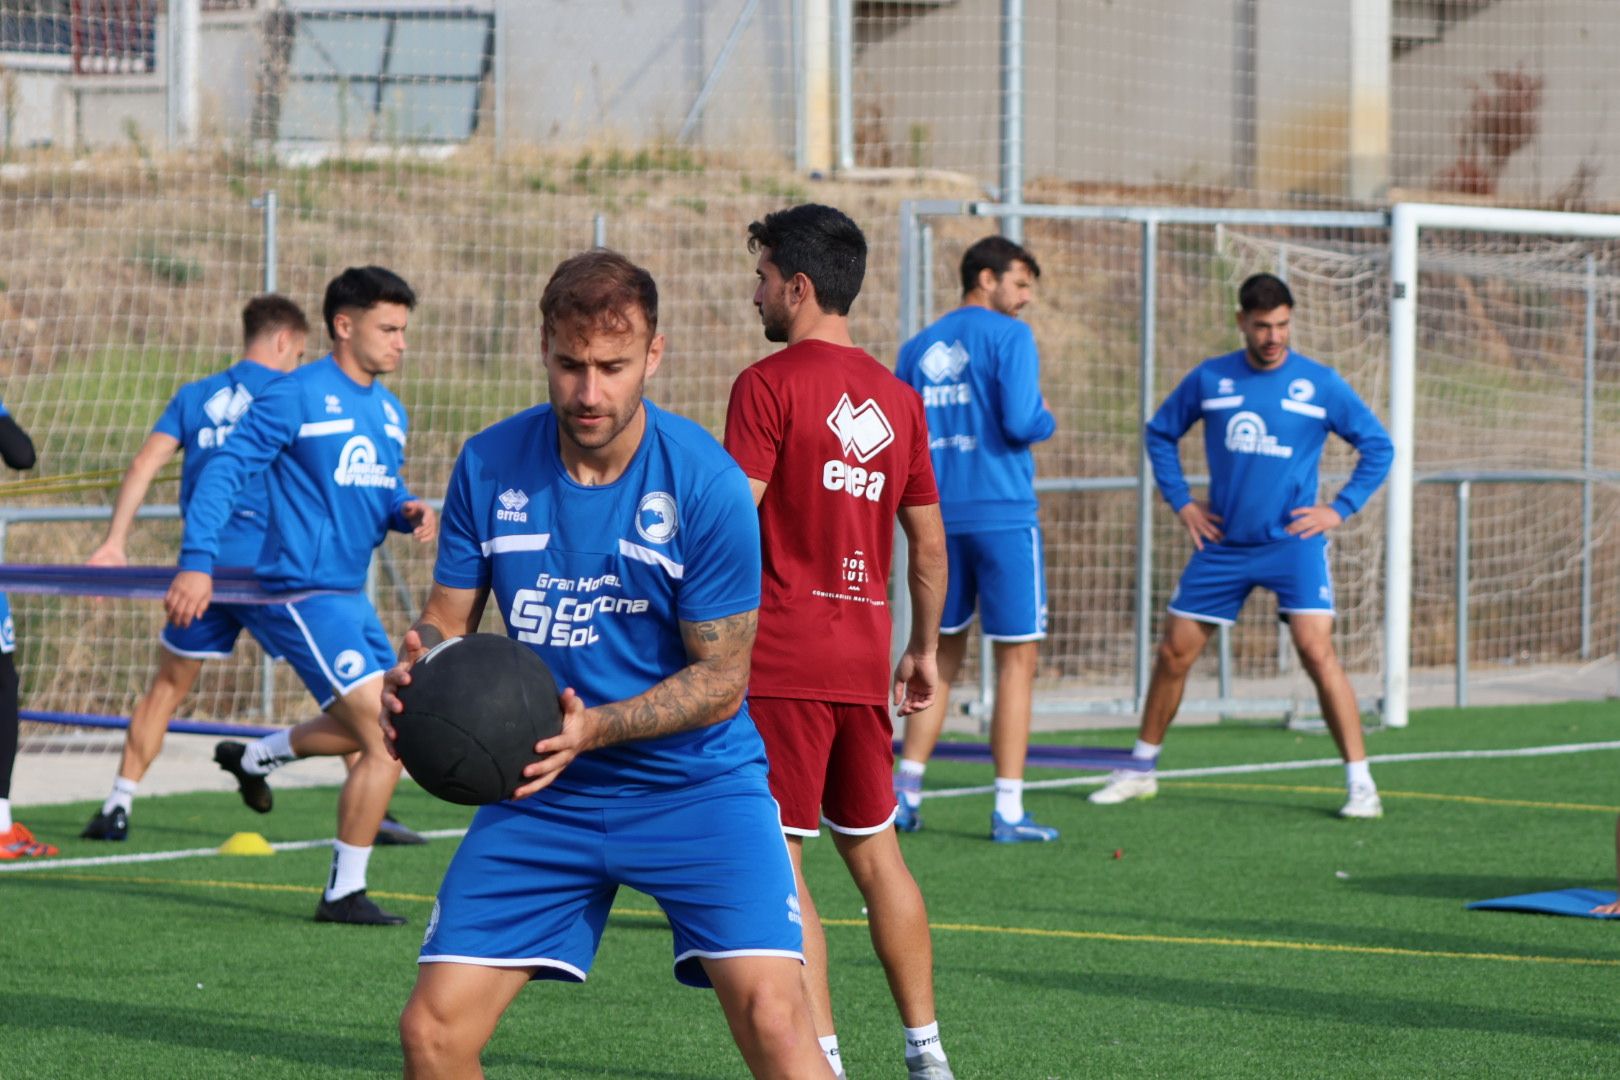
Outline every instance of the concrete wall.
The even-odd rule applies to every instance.
[[[1543,200],[1578,191],[1600,199],[1620,198],[1620,90],[1608,72],[1620,48],[1618,0],[1499,0],[1394,60],[1386,97],[1362,97],[1358,122],[1355,31],[1365,13],[1388,0],[1025,0],[1025,175],[1106,187],[1210,184],[1271,192],[1378,197],[1384,175],[1401,187],[1435,187],[1457,157],[1474,85],[1488,85],[1492,72],[1521,71],[1543,81],[1538,132],[1494,178],[1498,195]],[[666,142],[674,138],[746,0],[481,0],[498,18],[499,77],[488,88],[497,99],[506,139],[553,149]],[[999,158],[1001,0],[858,5],[855,100],[858,163],[961,170],[993,186]],[[159,75],[69,78],[63,58],[0,57],[10,87],[10,144],[28,146],[127,146],[133,132],[150,147],[164,142],[166,34],[161,21]],[[738,158],[792,160],[797,114],[791,0],[761,0],[720,77],[694,141]],[[248,130],[262,54],[262,12],[205,15],[202,21],[201,126],[204,137],[243,138]],[[307,10],[442,9],[444,0],[292,0]],[[1366,116],[1383,112],[1389,128],[1368,142]],[[493,134],[497,101],[486,100],[484,133]]]
[[[1102,185],[1201,184],[1258,186],[1271,191],[1338,191],[1346,170],[1350,124],[1350,3],[1340,0],[1162,0],[1151,5],[1100,0],[1030,0],[1025,5],[1025,163],[1027,176],[1058,176]],[[958,169],[991,181],[998,162],[1001,0],[963,0],[931,10],[886,14],[881,9],[861,23],[857,64],[860,107],[887,120],[888,151],[868,152],[876,164],[910,164],[914,155],[925,165]]]
[[[1620,199],[1620,92],[1614,76],[1615,58],[1620,55],[1620,5],[1606,0],[1500,0],[1470,20],[1452,27],[1441,41],[1415,49],[1396,64],[1394,78],[1394,178],[1402,186],[1431,187],[1457,159],[1474,86],[1490,87],[1492,72],[1522,71],[1543,81],[1538,135],[1507,161],[1498,181],[1497,195],[1532,200],[1547,200],[1578,186],[1577,171],[1590,169],[1589,195],[1606,200]]]
[[[504,103],[506,131],[513,138],[545,144],[666,141],[675,137],[744,3],[740,0],[502,0],[497,6],[510,61],[506,68]],[[697,141],[706,146],[790,157],[793,146],[793,91],[788,4],[783,0],[763,0],[746,28],[705,109]]]

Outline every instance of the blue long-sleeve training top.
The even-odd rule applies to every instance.
[[[1177,453],[1178,440],[1199,420],[1204,421],[1204,442],[1210,477],[1210,502],[1228,545],[1260,544],[1286,538],[1292,510],[1317,504],[1319,497],[1319,460],[1329,432],[1339,435],[1358,451],[1358,465],[1330,505],[1346,520],[1362,507],[1386,477],[1394,455],[1392,441],[1376,416],[1336,371],[1292,350],[1275,370],[1257,371],[1241,350],[1205,360],[1190,372],[1163,403],[1145,428],[1145,443],[1159,491],[1176,512],[1192,499]]]
[[[1032,445],[1053,436],[1056,420],[1045,404],[1039,386],[1039,362],[1033,333],[1025,323],[987,308],[966,305],[942,317],[901,346],[895,374],[923,396],[944,525],[948,532],[963,533],[1026,527],[1038,522]]]
[[[401,510],[413,497],[401,476],[407,432],[406,412],[397,398],[378,382],[363,387],[344,373],[330,355],[267,385],[199,477],[187,510],[179,569],[213,572],[221,532],[237,494],[249,476],[268,469],[268,529],[255,573],[268,590],[332,589],[351,590],[362,588],[372,552],[390,529],[407,533],[414,527]]]
[[[177,391],[154,426],[154,432],[168,435],[181,444],[184,460],[178,501],[183,519],[188,516],[198,480],[211,458],[222,450],[230,434],[266,386],[286,373],[244,358],[226,370],[184,385]],[[267,518],[268,492],[264,473],[246,476],[233,510],[220,534],[216,552],[217,565],[234,567],[254,566],[262,549]]]

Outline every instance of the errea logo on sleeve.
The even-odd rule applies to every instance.
[[[854,406],[846,392],[827,418],[828,426],[838,438],[844,457],[854,456],[862,465],[895,441],[892,425],[874,400],[869,398],[858,407]],[[823,468],[823,486],[829,490],[843,491],[854,497],[861,497],[877,502],[886,483],[885,473],[834,459],[826,462]]]

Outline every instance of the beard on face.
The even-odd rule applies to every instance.
[[[767,341],[774,343],[786,343],[789,339],[789,331],[790,317],[784,306],[773,307],[769,303],[758,305],[764,335]]]
[[[581,449],[596,450],[610,444],[633,420],[640,405],[641,396],[637,395],[634,406],[622,414],[607,412],[597,412],[586,414],[590,417],[608,417],[609,423],[587,431],[576,423],[577,413],[568,409],[554,409],[558,422],[558,426],[564,437]]]

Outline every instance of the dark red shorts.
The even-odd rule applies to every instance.
[[[780,807],[784,832],[795,835],[817,836],[822,820],[836,832],[857,835],[876,833],[890,826],[897,806],[893,788],[892,724],[886,706],[749,696],[749,708],[766,746],[771,790]]]

